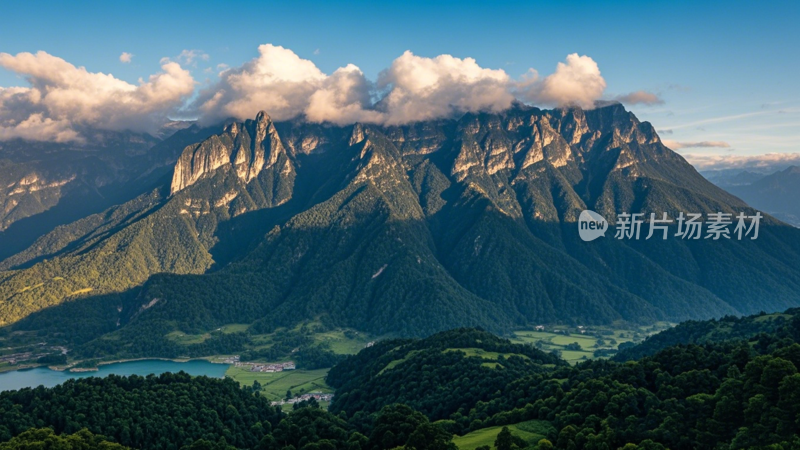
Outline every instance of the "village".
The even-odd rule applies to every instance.
[[[290,361],[282,363],[265,363],[241,362],[239,356],[235,355],[223,360],[224,363],[228,364],[232,364],[236,367],[250,368],[248,369],[252,372],[271,373],[281,372],[287,370],[295,370],[296,366],[294,362]]]
[[[66,355],[68,351],[65,347],[59,346],[51,346],[49,351],[44,347],[47,345],[45,342],[37,343],[38,349],[15,353],[0,355],[0,363],[6,363],[12,365],[28,362],[29,363],[34,363],[39,358],[52,354],[59,354]],[[10,349],[0,349],[0,351],[7,350],[11,350]]]
[[[26,361],[30,361],[35,357],[33,352],[25,352],[21,353],[18,353],[0,356],[0,363],[4,363],[15,364]]]

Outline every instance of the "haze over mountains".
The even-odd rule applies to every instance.
[[[757,241],[615,240],[611,234],[590,244],[579,240],[575,221],[582,209],[596,210],[613,222],[618,212],[704,212],[755,213],[743,201],[708,182],[677,154],[663,146],[653,127],[616,104],[588,110],[573,107],[547,111],[519,105],[502,113],[468,113],[459,118],[426,121],[402,126],[312,124],[300,120],[275,122],[264,112],[254,119],[206,129],[187,128],[153,147],[178,160],[159,182],[139,184],[143,192],[131,200],[53,230],[0,264],[0,323],[75,335],[82,342],[128,342],[145,332],[158,338],[173,330],[198,331],[228,323],[248,323],[260,331],[312,319],[372,332],[420,335],[458,326],[475,325],[498,331],[515,326],[544,322],[591,323],[669,321],[778,310],[800,304],[800,231],[766,216]],[[88,318],[79,328],[56,319],[78,314]]]
[[[769,213],[777,218],[800,228],[800,204],[797,200],[797,195],[800,190],[800,167],[793,165],[774,171],[768,169],[766,174],[763,169],[759,170],[745,169],[721,171],[713,174],[711,180],[716,184],[741,198],[751,205]]]
[[[207,136],[211,131],[196,127],[186,130],[187,123],[173,122],[162,128],[163,135],[153,136],[147,133],[90,129],[82,130],[91,139],[83,143],[41,142],[17,139],[0,142],[0,259],[7,258],[31,245],[35,239],[59,225],[67,224],[90,214],[98,213],[111,206],[126,202],[146,191],[162,184],[171,175],[175,161],[183,146]]]

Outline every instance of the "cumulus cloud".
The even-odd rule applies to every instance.
[[[387,70],[381,73],[378,82],[379,88],[389,89],[388,94],[376,105],[385,115],[386,124],[396,124],[451,116],[455,113],[475,111],[501,111],[511,106],[514,96],[509,92],[510,78],[503,70],[493,70],[480,67],[473,58],[460,59],[449,55],[441,55],[434,58],[419,57],[407,50],[403,55],[396,59]]]
[[[14,55],[0,52],[0,66],[25,77],[31,86],[0,89],[0,139],[20,138],[60,142],[81,140],[79,127],[88,126],[111,130],[128,129],[143,131],[152,131],[165,120],[167,114],[179,107],[194,90],[195,82],[191,75],[176,62],[166,62],[161,66],[162,72],[153,75],[146,81],[140,79],[138,85],[131,84],[107,74],[90,72],[83,67],[77,67],[62,59],[41,51],[35,54],[21,53]]]
[[[622,95],[616,96],[615,100],[628,105],[651,105],[662,104],[665,102],[658,95],[653,93],[642,90],[637,91]]]
[[[258,47],[259,56],[239,67],[226,70],[221,73],[219,82],[201,92],[196,104],[203,116],[204,120],[210,122],[231,117],[242,119],[254,117],[259,110],[266,110],[275,120],[284,120],[293,118],[304,112],[308,105],[310,97],[321,87],[327,76],[317,68],[313,62],[301,58],[289,49],[269,44],[265,44]]]
[[[17,138],[36,141],[39,140],[61,142],[80,141],[81,139],[78,133],[72,129],[69,121],[62,119],[56,120],[44,117],[42,113],[35,113],[18,122],[12,127],[8,127],[0,126],[0,141]]]
[[[700,170],[742,168],[771,168],[775,166],[781,167],[791,165],[800,165],[800,153],[767,153],[769,154],[744,156],[742,155],[721,155],[687,154],[683,155],[689,162]]]
[[[122,52],[120,56],[119,57],[119,61],[123,63],[131,63],[134,55],[132,53],[126,52]]]
[[[384,116],[380,112],[369,109],[371,103],[371,85],[358,67],[351,64],[343,68],[337,69],[331,76],[324,79],[319,88],[310,96],[308,105],[305,110],[306,119],[313,122],[329,122],[342,125],[357,122],[384,122]]]
[[[467,112],[489,111],[496,112],[509,108],[518,96],[531,102],[556,106],[576,105],[589,108],[601,97],[606,85],[595,62],[587,56],[569,55],[565,63],[559,63],[555,73],[541,80],[535,71],[521,80],[514,80],[502,69],[483,68],[472,58],[457,58],[450,55],[441,55],[433,58],[421,57],[407,50],[379,75],[377,83],[371,83],[357,66],[351,64],[338,69],[331,75],[325,74],[312,62],[283,47],[266,44],[259,47],[259,56],[239,67],[226,69],[220,73],[220,82],[202,91],[194,105],[204,121],[209,123],[230,117],[242,119],[253,117],[260,110],[267,110],[275,120],[285,120],[301,116],[313,122],[350,123],[357,121],[387,124],[399,124],[451,116]]]
[[[557,106],[577,105],[583,108],[591,108],[596,100],[600,99],[606,87],[606,83],[600,72],[598,65],[590,56],[574,54],[567,55],[566,62],[559,62],[554,73],[540,80],[537,71],[531,69],[523,80],[517,83],[516,91],[520,97],[533,103]]]
[[[721,141],[709,141],[687,142],[682,142],[671,140],[662,140],[663,144],[671,149],[676,150],[686,148],[730,148],[730,146],[727,142]]]
[[[0,54],[0,66],[26,77],[31,87],[0,89],[0,139],[19,138],[66,141],[79,140],[81,126],[115,129],[151,130],[171,112],[181,109],[208,124],[231,118],[241,119],[252,118],[261,110],[266,110],[276,121],[300,117],[313,122],[328,122],[340,125],[359,122],[393,125],[432,119],[452,117],[468,112],[497,112],[507,109],[518,99],[544,106],[579,106],[590,109],[602,97],[606,84],[595,61],[586,55],[571,54],[557,66],[554,73],[543,78],[533,69],[519,79],[512,78],[504,70],[481,67],[475,59],[441,55],[432,58],[419,56],[407,51],[397,58],[372,83],[356,65],[349,64],[329,74],[323,72],[312,62],[283,47],[266,44],[258,47],[258,56],[236,68],[221,64],[207,66],[204,72],[218,71],[218,81],[201,89],[190,104],[184,103],[194,94],[197,84],[186,68],[211,59],[201,50],[183,50],[178,56],[161,59],[162,71],[135,85],[118,79],[109,74],[93,73],[46,53]],[[631,101],[646,102],[645,92],[629,94]],[[129,63],[134,55],[125,52],[120,55],[120,62]]]

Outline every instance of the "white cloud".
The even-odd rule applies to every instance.
[[[285,120],[295,117],[304,112],[311,96],[322,84],[327,77],[311,61],[302,59],[289,49],[269,44],[259,46],[259,56],[239,67],[226,70],[221,73],[219,82],[201,92],[196,104],[203,116],[204,121],[211,122],[231,117],[241,119],[254,117],[261,110],[267,110],[274,120]]]
[[[18,137],[37,140],[70,141],[80,140],[79,127],[90,126],[105,129],[128,129],[152,132],[165,119],[167,114],[179,107],[194,90],[195,82],[191,75],[174,62],[165,62],[160,73],[150,76],[147,81],[140,80],[138,85],[131,84],[107,74],[89,72],[83,67],[77,67],[62,59],[41,51],[35,54],[21,53],[14,55],[0,52],[0,66],[25,77],[31,86],[0,89],[0,140]]]
[[[35,113],[18,122],[12,127],[8,127],[0,126],[0,141],[18,138],[29,140],[40,141],[66,142],[82,140],[78,133],[72,129],[69,121],[62,119],[55,120],[50,118],[45,118],[42,113]]]
[[[123,63],[131,63],[134,55],[132,53],[126,52],[122,52],[120,56],[119,57],[119,61]]]
[[[399,124],[428,119],[446,117],[459,113],[474,111],[501,111],[511,106],[514,96],[509,92],[510,78],[503,70],[493,70],[480,67],[473,58],[460,59],[449,55],[441,55],[434,58],[419,57],[407,50],[403,55],[396,59],[388,69],[381,73],[378,83],[379,87],[389,89],[388,93],[377,105],[378,109],[385,113],[385,122],[389,124]]]
[[[640,90],[630,93],[616,96],[615,100],[628,105],[651,105],[662,104],[665,102],[658,95],[647,91]]]
[[[236,68],[221,64],[204,66],[206,74],[214,67],[218,71],[219,81],[202,89],[190,105],[183,103],[193,95],[197,84],[185,67],[196,67],[198,62],[211,60],[207,54],[199,50],[183,50],[177,57],[161,59],[162,72],[134,85],[102,73],[93,73],[46,53],[0,54],[0,66],[26,77],[32,87],[0,89],[0,140],[15,136],[45,140],[79,140],[80,126],[92,126],[107,129],[149,130],[177,108],[187,108],[207,124],[233,117],[239,119],[251,118],[264,109],[277,121],[303,117],[312,122],[402,124],[417,121],[457,116],[466,112],[499,111],[509,108],[517,98],[543,105],[592,107],[602,95],[606,85],[594,60],[587,56],[569,55],[553,74],[541,79],[535,69],[522,79],[514,80],[504,70],[481,67],[475,59],[441,55],[431,58],[418,56],[407,50],[380,74],[376,83],[368,80],[357,66],[349,64],[328,75],[310,61],[283,47],[266,44],[258,47],[258,56]],[[120,62],[129,63],[134,55],[126,52],[120,56]]]
[[[559,62],[554,73],[541,80],[535,70],[531,69],[526,77],[517,83],[516,92],[522,98],[534,103],[555,106],[577,105],[583,108],[592,108],[596,100],[600,99],[606,87],[606,83],[601,74],[597,63],[588,56],[582,56],[574,53],[567,56],[565,63]]]
[[[727,142],[721,141],[709,141],[687,142],[683,142],[671,140],[662,140],[662,143],[669,148],[675,150],[686,148],[730,148],[730,146]]]
[[[306,118],[312,122],[329,122],[337,124],[345,124],[357,122],[384,122],[384,115],[377,111],[368,109],[372,103],[370,95],[371,85],[358,67],[351,64],[343,68],[337,69],[331,76],[326,78],[318,89],[310,96],[308,105],[305,110]]]
[[[274,120],[286,120],[302,115],[312,122],[329,122],[339,124],[362,122],[389,124],[399,124],[444,117],[471,111],[501,111],[511,106],[514,97],[510,90],[511,80],[504,71],[481,68],[473,58],[460,59],[449,55],[428,58],[417,56],[408,51],[393,61],[390,67],[381,73],[376,87],[367,79],[359,68],[351,64],[337,70],[331,75],[324,74],[313,62],[301,58],[289,49],[268,44],[259,47],[259,56],[239,67],[220,72],[220,82],[201,92],[196,105],[205,121],[209,123],[229,117],[241,119],[254,117],[259,110],[266,110]],[[380,93],[384,94],[378,103],[372,101]]]
[[[756,168],[760,167],[767,168],[774,166],[791,165],[800,165],[800,153],[771,153],[760,155],[741,156],[737,155],[721,155],[691,154],[682,155],[693,165],[701,170],[716,169],[745,168]]]

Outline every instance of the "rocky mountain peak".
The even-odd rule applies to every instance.
[[[266,111],[262,110],[257,113],[255,121],[260,124],[263,123],[267,124],[265,123],[271,122],[271,118]]]
[[[359,123],[356,123],[353,127],[349,141],[349,146],[355,145],[361,142],[365,139],[365,135],[363,126]]]
[[[231,164],[239,178],[247,184],[264,170],[273,166],[278,162],[280,155],[286,155],[286,150],[270,117],[266,112],[260,111],[254,120],[247,120],[242,123],[232,122],[221,134],[212,136],[198,144],[191,145],[185,148],[176,164],[171,187],[171,194],[178,192],[219,168]]]
[[[800,166],[789,166],[784,172],[788,174],[800,174]]]

